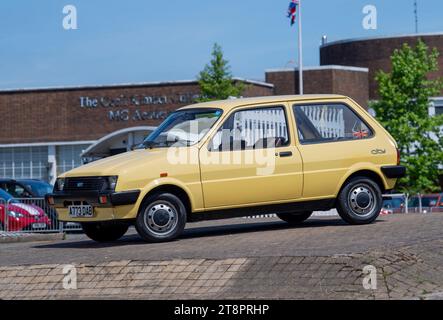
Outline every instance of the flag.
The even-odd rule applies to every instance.
[[[361,139],[366,138],[370,135],[369,134],[367,130],[360,130],[358,131],[353,131],[353,137],[356,139]]]
[[[299,5],[299,1],[297,0],[292,0],[289,5],[288,12],[288,13],[287,17],[291,19],[291,26],[294,25],[296,19],[297,7]]]

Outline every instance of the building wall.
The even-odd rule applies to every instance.
[[[295,85],[295,79],[296,75],[294,69],[286,70],[266,71],[265,76],[265,82],[274,84],[274,95],[288,95],[295,94],[296,90]]]
[[[305,70],[303,74],[304,79],[304,94],[339,94],[349,96],[366,108],[369,100],[368,91],[368,73],[366,69],[351,68],[336,66],[325,66],[318,68],[309,68]],[[266,82],[274,83],[274,91],[276,95],[295,94],[299,94],[299,75],[297,69],[271,70],[266,72]]]
[[[421,35],[414,35],[393,37],[349,40],[334,42],[324,45],[320,49],[320,65],[341,65],[369,68],[369,96],[370,100],[379,98],[377,91],[378,86],[375,80],[376,75],[379,70],[387,72],[391,71],[391,63],[390,59],[395,49],[401,48],[405,42],[414,47],[417,43],[418,39],[422,39],[430,48],[437,48],[441,54],[439,58],[439,65],[443,66],[443,34],[425,34]],[[431,75],[432,79],[443,76],[443,67],[439,71]]]
[[[332,73],[333,93],[345,95],[349,96],[366,108],[368,107],[369,95],[369,85],[368,72],[337,70],[333,70]]]

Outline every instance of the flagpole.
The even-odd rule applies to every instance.
[[[298,55],[299,75],[299,95],[303,95],[304,88],[303,79],[303,62],[302,41],[302,13],[301,4],[302,0],[299,0],[298,11]]]

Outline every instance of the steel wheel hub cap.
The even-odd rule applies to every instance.
[[[175,209],[172,205],[165,203],[160,203],[152,206],[147,209],[145,213],[145,223],[147,227],[152,232],[158,235],[165,235],[173,231],[177,223],[177,213]]]
[[[349,204],[352,209],[356,214],[364,216],[371,214],[375,206],[375,199],[373,191],[369,188],[365,186],[358,186],[352,190],[349,196]]]

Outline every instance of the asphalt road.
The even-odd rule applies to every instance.
[[[135,234],[134,230],[130,230],[127,235],[117,242],[101,244],[91,241],[83,235],[68,235],[67,240],[47,242],[1,244],[0,249],[0,266],[47,264],[63,264],[76,263],[93,264],[124,260],[145,260],[202,259],[219,259],[244,257],[313,256],[329,256],[399,248],[442,239],[443,221],[443,213],[425,214],[393,215],[380,217],[374,224],[361,226],[349,226],[336,217],[312,218],[299,227],[291,227],[275,218],[249,219],[235,219],[189,224],[181,238],[173,242],[156,244],[145,243]]]

